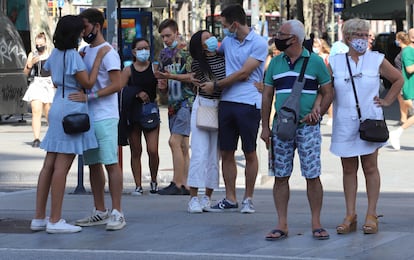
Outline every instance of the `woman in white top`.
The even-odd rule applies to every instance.
[[[378,233],[378,224],[376,208],[380,189],[380,177],[377,163],[378,151],[385,143],[368,142],[360,139],[359,132],[360,122],[356,106],[351,77],[354,79],[358,99],[361,112],[361,120],[370,119],[383,119],[383,112],[381,107],[391,105],[400,92],[403,82],[401,74],[385,59],[383,54],[368,50],[368,39],[370,25],[368,21],[359,19],[350,19],[344,23],[343,31],[344,41],[349,47],[349,53],[339,54],[330,57],[329,64],[334,80],[334,86],[335,94],[333,104],[333,122],[332,139],[330,149],[332,153],[341,157],[343,172],[343,183],[346,206],[346,216],[342,224],[337,227],[337,234],[345,234],[356,230],[357,216],[356,212],[357,174],[360,159],[366,182],[366,188],[368,200],[368,205],[363,232],[367,234]],[[382,76],[390,81],[392,85],[386,96],[382,99],[379,98],[380,76]],[[351,74],[348,68],[346,59],[349,59]]]

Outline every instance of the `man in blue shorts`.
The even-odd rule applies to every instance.
[[[264,73],[264,65],[268,52],[268,45],[266,40],[257,34],[247,24],[246,15],[241,5],[230,5],[221,12],[221,20],[225,36],[218,51],[224,53],[226,65],[226,78],[218,81],[205,83],[201,86],[211,93],[214,88],[222,88],[222,94],[219,106],[219,138],[222,161],[222,169],[226,192],[226,197],[206,210],[212,212],[234,211],[238,209],[236,194],[236,184],[237,170],[235,156],[239,137],[241,138],[243,150],[246,162],[245,173],[245,192],[240,213],[254,213],[255,211],[252,201],[255,183],[258,171],[258,160],[256,150],[256,143],[260,119],[261,93],[254,83],[262,82]]]
[[[320,154],[321,150],[320,118],[327,110],[332,102],[333,90],[330,75],[323,60],[318,55],[312,54],[302,46],[305,34],[304,25],[299,20],[289,20],[282,25],[276,35],[275,42],[277,48],[284,53],[273,58],[270,63],[265,78],[265,84],[262,103],[262,130],[261,137],[272,150],[272,161],[270,165],[274,165],[269,174],[275,177],[273,192],[274,200],[278,216],[278,225],[266,236],[266,240],[278,240],[286,237],[288,233],[287,212],[289,196],[289,179],[292,174],[294,153],[297,147],[300,159],[302,176],[306,177],[308,199],[310,206],[312,218],[312,231],[314,239],[328,239],[330,234],[320,225],[320,214],[322,206],[323,191],[319,176],[321,172]],[[273,119],[273,133],[269,126],[269,119],[274,93],[276,100],[275,105],[276,115],[280,110],[281,106],[292,91],[293,84],[300,73],[305,56],[309,58],[305,73],[305,84],[300,97],[300,106],[299,125],[296,130],[296,136],[291,140],[281,140],[275,133],[276,121]]]
[[[89,150],[84,153],[84,163],[90,167],[90,180],[95,206],[91,216],[76,221],[76,225],[83,226],[90,226],[106,224],[106,230],[118,230],[123,228],[126,224],[124,216],[121,209],[121,200],[123,185],[123,177],[121,169],[118,163],[118,125],[119,117],[117,92],[121,91],[120,60],[119,56],[115,50],[111,49],[104,58],[100,67],[96,82],[91,92],[87,94],[88,99],[89,111],[94,122],[92,124],[94,128],[99,147],[96,149]],[[94,8],[88,8],[80,14],[84,21],[85,26],[84,41],[90,44],[81,50],[86,66],[90,71],[93,64],[98,50],[105,45],[110,45],[104,39],[102,32],[104,21],[104,17],[101,11]],[[112,202],[112,212],[105,207],[104,195],[105,177],[102,165],[104,165],[108,173],[108,178],[109,186]]]

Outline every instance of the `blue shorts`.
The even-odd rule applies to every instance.
[[[181,107],[177,112],[177,113],[170,116],[169,119],[169,125],[170,133],[172,134],[176,134],[185,136],[189,137],[191,130],[191,112],[189,107]]]
[[[94,122],[94,129],[98,144],[98,148],[85,151],[83,155],[85,165],[89,165],[100,164],[109,165],[118,163],[118,119],[107,119],[103,120]]]
[[[218,115],[219,119],[219,136],[220,150],[227,151],[233,151],[237,150],[239,136],[241,139],[243,152],[248,153],[256,151],[258,129],[261,118],[260,109],[257,109],[255,105],[244,104],[240,103],[221,101],[219,104],[219,111]]]
[[[296,130],[296,138],[289,141],[283,141],[277,138],[276,134],[272,133],[273,157],[272,155],[273,163],[273,169],[269,169],[269,175],[277,177],[290,177],[293,169],[294,153],[296,148],[297,148],[300,161],[302,176],[308,179],[311,179],[319,177],[321,173],[321,163],[320,159],[321,149],[321,139],[320,128],[319,124],[313,126],[309,125],[305,125]]]

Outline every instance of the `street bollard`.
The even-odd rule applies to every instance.
[[[85,194],[86,192],[84,185],[84,175],[83,166],[84,168],[83,161],[83,157],[82,155],[78,155],[78,177],[77,186],[75,189],[74,194]]]

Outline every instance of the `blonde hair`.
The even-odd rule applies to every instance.
[[[408,45],[411,43],[411,42],[407,33],[403,31],[401,31],[396,34],[396,40],[398,40],[402,42],[403,44]]]
[[[357,18],[353,18],[355,19],[350,19],[344,22],[343,29],[342,31],[345,38],[352,36],[352,34],[358,31],[369,31],[370,27],[370,25],[369,21]]]

